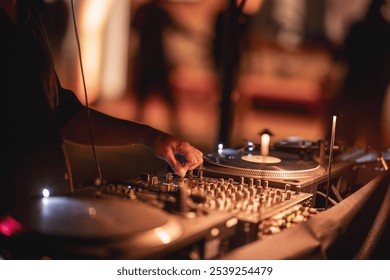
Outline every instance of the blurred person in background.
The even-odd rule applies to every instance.
[[[379,150],[390,147],[390,143],[384,143],[383,126],[383,113],[385,96],[389,88],[390,76],[390,0],[372,0],[367,12],[364,18],[352,25],[346,37],[342,54],[347,66],[347,74],[342,87],[336,106],[343,116],[338,123],[337,136],[342,144],[348,147],[356,146],[363,147],[369,147]]]
[[[221,97],[220,106],[221,109],[219,118],[220,124],[220,129],[217,143],[229,144],[230,138],[230,131],[233,126],[233,121],[236,108],[236,104],[239,98],[238,90],[236,92],[236,85],[240,68],[242,63],[242,55],[249,50],[249,43],[250,39],[249,32],[251,14],[256,13],[261,7],[263,0],[229,0],[221,6],[220,12],[216,15],[214,29],[214,38],[212,48],[212,53],[215,70],[218,76]]]
[[[158,96],[162,98],[169,110],[171,116],[170,118],[173,132],[179,132],[175,125],[177,114],[177,106],[170,82],[170,75],[173,65],[168,57],[166,48],[165,37],[167,29],[172,28],[178,28],[178,23],[174,21],[168,12],[165,7],[167,0],[150,0],[142,5],[137,9],[131,22],[131,28],[135,31],[138,38],[138,44],[130,72],[132,75],[130,79],[132,93],[136,100],[136,107],[135,120],[140,121],[144,121],[146,104],[152,96]]]

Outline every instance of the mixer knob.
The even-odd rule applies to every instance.
[[[258,201],[259,205],[259,207],[262,205],[263,201],[263,197],[264,196],[260,195],[257,201]]]
[[[163,192],[167,192],[168,190],[168,184],[165,183],[160,186],[160,191]]]
[[[268,197],[266,201],[266,206],[269,207],[273,205],[273,199],[270,197]]]
[[[184,178],[184,179],[178,181],[178,183],[177,183],[179,187],[189,187],[189,182],[188,178]]]
[[[250,178],[248,184],[249,187],[254,185],[254,179],[252,178]]]
[[[171,182],[169,183],[165,183],[161,185],[161,191],[164,192],[171,192],[175,190],[175,187],[173,183]]]
[[[231,198],[227,197],[225,200],[225,207],[228,211],[229,210],[232,208],[232,202]]]
[[[292,221],[295,223],[299,223],[304,221],[305,219],[306,218],[302,215],[301,214],[297,214],[293,219]]]
[[[304,211],[303,213],[302,211],[302,215],[306,221],[309,217],[310,219],[310,213],[308,211]]]
[[[243,200],[242,204],[241,205],[241,211],[246,211],[249,205],[248,200]]]
[[[223,199],[219,198],[217,198],[216,203],[216,208],[220,210],[224,210],[225,203]]]
[[[113,184],[109,184],[108,187],[109,191],[115,192],[116,186]]]
[[[264,183],[264,187],[266,190],[269,186],[269,181],[265,180]]]
[[[256,181],[256,187],[261,187],[261,181],[262,180],[258,179]]]
[[[199,189],[199,194],[203,196],[207,195],[206,191],[203,189]]]
[[[280,220],[278,220],[278,224],[280,229],[282,229],[286,228],[286,220],[282,219]]]
[[[240,184],[238,187],[238,191],[243,191],[244,189],[244,185]]]
[[[230,196],[232,194],[232,190],[231,189],[227,189],[225,192],[227,196]]]
[[[236,197],[238,201],[242,200],[244,197],[244,195],[242,191],[238,191]]]
[[[249,199],[250,197],[250,191],[248,189],[244,189],[243,191],[244,197],[245,199]]]
[[[224,192],[220,192],[218,196],[219,197],[223,199],[224,201],[226,198],[226,193]]]
[[[166,175],[166,180],[167,182],[172,181],[173,177],[173,174],[170,172],[169,171]]]
[[[253,213],[253,205],[252,204],[248,204],[248,205],[246,209],[246,214],[249,215]]]
[[[291,192],[290,190],[286,192],[286,200],[291,200],[292,196],[292,190]]]
[[[225,192],[228,188],[228,185],[223,185],[220,187],[221,191]]]
[[[253,205],[253,213],[257,213],[259,211],[260,203],[259,201],[254,201],[252,205]]]
[[[159,180],[157,176],[153,176],[152,179],[152,185],[155,186],[159,183]]]
[[[216,201],[213,199],[212,198],[209,202],[209,206],[211,209],[215,209],[216,207]]]
[[[125,185],[119,184],[118,186],[117,184],[116,191],[116,192],[121,193],[125,193],[127,187]]]
[[[288,215],[287,214],[286,221],[291,223],[296,216],[297,215],[293,212],[291,213]]]
[[[245,182],[245,178],[244,177],[240,177],[239,185],[240,184],[244,184]]]
[[[233,178],[229,178],[227,182],[230,184],[233,184],[234,183],[234,179]]]
[[[203,179],[203,170],[199,170],[198,173],[198,177],[201,179]]]
[[[289,184],[285,184],[285,192],[290,190],[291,189],[291,185]]]
[[[172,192],[177,190],[181,190],[180,189],[183,185],[178,184],[178,189],[173,182],[169,182],[171,183],[168,183],[168,191]],[[187,188],[181,189],[182,192],[186,192],[189,196],[191,193],[191,189],[186,187]]]
[[[300,194],[301,190],[301,186],[299,185],[297,185],[296,188],[295,194],[298,195]]]
[[[143,181],[147,183],[148,183],[150,179],[150,175],[147,173],[142,173],[140,177],[142,181]]]
[[[256,188],[255,187],[251,187],[249,188],[250,196],[253,197],[256,195]]]

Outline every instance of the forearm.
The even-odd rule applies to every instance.
[[[90,108],[90,113],[89,118],[86,109],[80,111],[63,127],[62,132],[64,139],[84,145],[90,145],[91,141],[88,124],[90,124],[94,142],[95,145],[102,146],[122,146],[137,143],[141,143],[149,146],[153,146],[156,140],[157,136],[163,132],[157,130],[147,125],[125,120],[118,119],[94,110]]]
[[[94,144],[98,146],[123,146],[132,144],[141,143],[150,146],[156,156],[164,160],[169,163],[175,172],[183,177],[187,171],[195,168],[203,162],[202,152],[193,147],[189,142],[185,141],[141,123],[118,119],[104,114],[91,109],[89,117],[85,108],[82,110],[78,111],[62,129],[62,135],[66,140],[85,145],[91,145],[91,139],[88,124],[90,124],[91,131],[93,136]],[[180,162],[176,157],[179,153],[186,159],[185,163]]]

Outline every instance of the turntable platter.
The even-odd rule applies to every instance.
[[[27,205],[15,213],[14,217],[18,219],[24,226],[27,229],[38,234],[55,238],[95,240],[105,241],[116,240],[123,238],[133,241],[134,246],[151,247],[166,244],[176,239],[181,236],[183,229],[179,222],[160,209],[148,205],[135,202],[120,200],[111,200],[95,198],[75,197],[70,196],[68,197],[55,197],[43,198],[32,201]]]
[[[253,151],[230,149],[223,149],[216,152],[210,153],[205,155],[205,162],[211,165],[207,167],[214,170],[217,169],[223,173],[222,169],[226,169],[226,172],[236,175],[242,176],[265,177],[301,177],[317,175],[321,175],[325,173],[325,169],[320,164],[313,160],[304,160],[300,158],[298,154],[287,153],[278,151],[270,151],[270,155],[273,158],[282,159],[279,161],[270,161],[270,163],[257,161],[245,160],[259,153],[258,151]]]

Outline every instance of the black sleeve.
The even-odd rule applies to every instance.
[[[59,87],[59,104],[57,112],[58,114],[58,120],[60,127],[64,126],[76,113],[84,108],[84,107],[73,92],[70,90]]]

